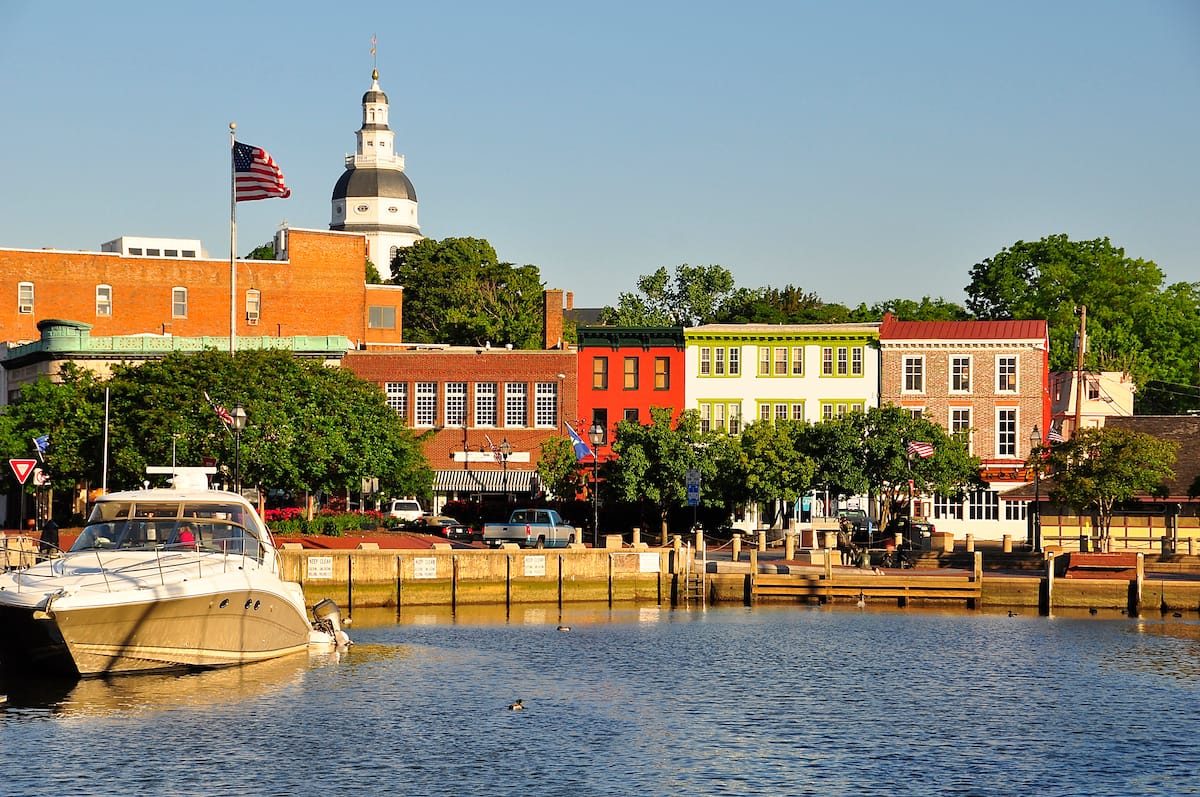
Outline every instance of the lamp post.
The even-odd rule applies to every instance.
[[[512,450],[512,448],[506,437],[505,437],[499,447],[501,457],[503,473],[503,488],[505,495],[505,499],[506,505],[509,501],[509,490],[507,472],[507,462]]]
[[[1030,523],[1030,547],[1035,552],[1040,551],[1041,545],[1040,514],[1040,448],[1042,444],[1042,440],[1039,428],[1035,423],[1030,434],[1030,449],[1031,457],[1036,457],[1034,464],[1034,480],[1035,486],[1034,513]]]
[[[232,422],[235,438],[235,459],[234,482],[235,492],[240,493],[240,440],[241,434],[247,423],[247,415],[245,410],[239,403],[235,407],[232,413]]]
[[[592,496],[593,500],[593,511],[594,547],[599,547],[598,504],[598,485],[599,448],[605,443],[606,429],[601,423],[597,422],[590,427],[588,434],[593,447],[593,453],[594,471]]]

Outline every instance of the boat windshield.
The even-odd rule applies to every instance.
[[[257,519],[241,505],[220,503],[108,501],[97,504],[88,523],[71,548],[72,552],[102,549],[149,550],[201,550],[251,556],[262,560],[262,543]]]

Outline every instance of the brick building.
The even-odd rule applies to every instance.
[[[916,515],[926,514],[936,522],[939,530],[973,532],[977,537],[998,539],[1006,533],[1025,539],[1027,500],[1002,500],[1003,492],[1030,481],[1023,464],[1030,451],[1030,436],[1035,425],[1044,432],[1050,419],[1050,401],[1047,388],[1049,347],[1047,321],[900,321],[888,313],[880,324],[881,378],[880,403],[891,403],[940,424],[950,433],[967,433],[971,453],[981,459],[981,475],[990,487],[973,493],[964,500],[946,496],[928,497],[913,509]]]
[[[227,337],[232,329],[237,336],[345,336],[355,347],[368,348],[401,342],[403,288],[391,285],[365,284],[365,239],[359,234],[284,228],[276,235],[276,260],[236,260],[236,296],[230,296],[231,262],[200,257],[198,251],[159,243],[149,255],[144,247],[112,246],[118,251],[80,251],[0,249],[0,342],[21,343],[39,339],[38,320],[58,318],[91,324],[91,335],[102,337],[151,333],[182,337]]]
[[[684,331],[682,327],[606,327],[588,326],[578,328],[578,382],[580,386],[577,418],[567,419],[586,441],[591,426],[598,424],[605,429],[604,443],[599,453],[602,460],[611,458],[616,425],[624,419],[648,425],[652,406],[671,408],[673,420],[684,409],[685,385]]]

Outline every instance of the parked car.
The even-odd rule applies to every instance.
[[[843,509],[838,511],[838,524],[847,526],[851,534],[853,544],[860,547],[872,547],[879,542],[878,526],[862,509]]]
[[[449,516],[441,515],[423,516],[413,524],[413,529],[424,533],[435,534],[456,541],[469,542],[482,539],[482,533],[474,530],[457,519]]]
[[[933,523],[921,520],[911,520],[906,516],[897,516],[890,520],[885,531],[885,536],[894,538],[894,535],[898,533],[903,535],[904,547],[928,549],[932,533],[937,530]]]
[[[390,517],[409,522],[413,522],[419,520],[424,514],[423,510],[419,502],[413,499],[394,499],[390,502],[387,513]]]

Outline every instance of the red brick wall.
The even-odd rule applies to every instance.
[[[225,260],[124,257],[118,254],[33,250],[0,250],[0,340],[25,341],[38,339],[36,322],[49,317],[91,323],[93,336],[124,335],[150,332],[186,336],[228,336],[230,323],[229,261]],[[345,335],[355,342],[367,338],[364,291],[365,237],[332,232],[289,230],[289,261],[238,261],[236,305],[237,335]],[[257,326],[248,325],[245,318],[245,292],[249,289],[261,290],[261,317]],[[20,282],[34,283],[34,313],[17,313],[17,287]],[[95,293],[98,284],[112,285],[112,316],[96,316]],[[172,288],[188,288],[187,318],[172,318]]]
[[[438,382],[438,423],[442,423],[446,382],[466,382],[468,426],[465,435],[468,450],[480,451],[489,437],[496,446],[506,437],[515,452],[529,452],[529,462],[509,462],[509,470],[536,470],[541,445],[547,438],[567,435],[564,428],[534,428],[534,384],[539,381],[560,383],[560,417],[570,420],[576,415],[575,350],[552,350],[540,351],[454,347],[442,349],[416,349],[393,352],[349,352],[341,364],[358,376],[381,386],[388,382],[406,382],[409,386],[407,424],[414,424],[415,382]],[[455,469],[454,453],[464,451],[464,429],[460,426],[438,429],[427,441],[424,451],[433,469]],[[528,427],[506,427],[504,421],[504,382],[524,382],[528,384],[527,407]],[[477,427],[473,415],[476,382],[498,382],[496,427]],[[475,469],[502,469],[498,463],[480,463]]]

